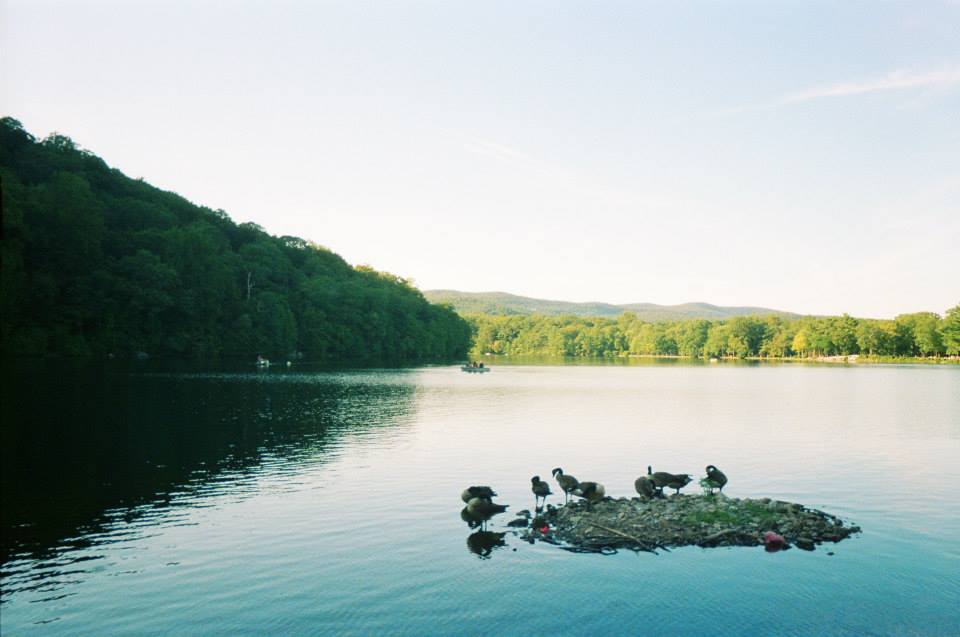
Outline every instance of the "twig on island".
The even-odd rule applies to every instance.
[[[700,546],[707,546],[711,545],[718,540],[724,536],[735,533],[738,533],[742,530],[735,528],[731,529],[727,529],[713,534],[702,539],[698,544]]]
[[[669,549],[658,544],[649,542],[622,532],[616,529],[615,529],[594,523],[591,526],[632,541],[639,545],[640,549],[646,551],[657,554],[654,548],[661,548],[669,552]]]

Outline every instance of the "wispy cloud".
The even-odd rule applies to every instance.
[[[930,94],[949,89],[960,84],[960,64],[936,69],[920,70],[897,70],[880,77],[818,86],[784,95],[764,103],[729,108],[714,112],[713,116],[733,115],[753,111],[772,109],[798,103],[830,98],[839,98],[888,91],[911,89],[924,89]]]
[[[786,95],[778,100],[777,104],[786,104],[809,101],[824,98],[850,96],[876,92],[915,88],[944,88],[960,83],[960,65],[928,71],[920,71],[898,70],[878,78],[821,86]]]

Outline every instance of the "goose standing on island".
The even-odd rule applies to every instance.
[[[641,476],[635,480],[635,489],[638,494],[646,498],[651,499],[656,496],[656,488],[652,479],[648,476]]]
[[[552,475],[554,476],[565,495],[565,503],[569,502],[569,495],[577,489],[580,483],[575,477],[564,473],[562,468],[558,467],[552,470]]]
[[[599,483],[590,481],[580,482],[578,487],[574,492],[574,494],[585,499],[591,504],[602,501],[605,496],[605,489],[603,485]]]
[[[532,476],[531,481],[532,485],[531,489],[535,496],[535,510],[540,511],[542,507],[539,503],[540,499],[543,498],[543,505],[545,505],[545,500],[547,496],[553,494],[548,483],[541,480],[539,476]]]
[[[666,472],[652,472],[652,467],[648,465],[648,472],[647,476],[654,484],[657,488],[660,495],[662,496],[664,487],[672,488],[676,489],[678,494],[680,489],[690,482],[692,478],[687,474],[673,474]]]
[[[692,481],[692,477],[688,474],[675,474],[673,479],[666,484],[665,487],[676,489],[676,495],[679,495],[680,489],[684,487]]]
[[[728,481],[726,475],[715,466],[709,464],[706,468],[707,475],[705,479],[711,489],[716,488],[722,493],[722,489]]]

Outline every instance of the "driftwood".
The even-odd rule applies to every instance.
[[[595,523],[591,523],[591,526],[612,533],[616,535],[632,541],[642,547],[642,549],[657,554],[652,548],[658,548],[669,552],[668,548],[659,543],[641,539],[618,530]]]
[[[727,529],[713,534],[701,539],[698,543],[699,546],[711,546],[722,537],[740,532],[740,529],[733,528],[735,529]]]

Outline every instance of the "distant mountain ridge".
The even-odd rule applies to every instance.
[[[642,320],[651,322],[700,318],[713,320],[746,315],[776,315],[788,318],[798,318],[798,314],[768,308],[747,306],[739,307],[718,306],[700,302],[694,302],[675,305],[661,305],[650,303],[613,304],[597,302],[571,302],[531,298],[500,292],[469,292],[442,289],[423,291],[424,295],[431,303],[448,303],[460,314],[480,313],[495,315],[566,315],[604,317],[615,317],[625,312],[633,312]]]

